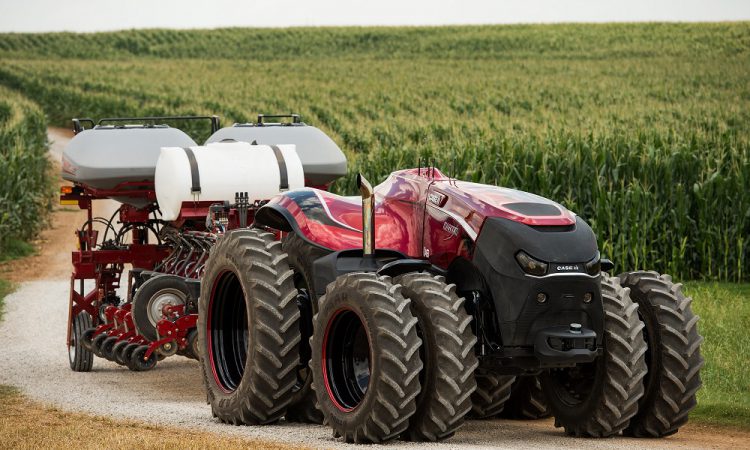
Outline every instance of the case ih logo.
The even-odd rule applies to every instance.
[[[458,236],[459,228],[444,221],[443,226],[443,230],[454,236]]]
[[[580,267],[577,265],[557,265],[556,269],[557,269],[558,272],[567,272],[580,271]]]
[[[447,198],[447,196],[441,193],[437,192],[432,192],[428,194],[428,198],[429,202],[437,206],[443,206]]]

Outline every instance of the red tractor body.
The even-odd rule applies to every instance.
[[[532,226],[565,227],[575,224],[575,215],[562,206],[543,197],[517,190],[456,180],[433,168],[397,170],[375,189],[375,232],[377,248],[395,250],[409,257],[429,259],[434,265],[446,269],[456,257],[470,257],[473,246],[487,217],[499,217]],[[261,214],[272,214],[265,209],[273,209],[299,234],[309,241],[333,251],[360,248],[362,244],[362,207],[360,197],[346,197],[311,188],[285,193],[272,199]]]
[[[564,207],[543,197],[517,190],[462,181],[447,177],[435,168],[394,171],[383,183],[374,188],[374,232],[378,273],[396,275],[417,269],[443,274],[464,296],[473,298],[475,303],[469,307],[488,311],[474,328],[483,330],[480,351],[485,366],[511,374],[593,360],[601,350],[602,312],[598,279],[600,262],[595,237],[587,225]],[[327,285],[340,275],[361,269],[358,260],[362,246],[363,211],[360,197],[345,197],[314,189],[299,189],[278,195],[258,211],[256,222],[280,230],[296,234],[310,244],[332,252],[332,256],[317,260],[312,268],[316,293],[323,296]],[[527,254],[546,266],[543,272],[525,274],[518,260],[518,254]],[[571,322],[583,327],[579,334],[569,333]],[[548,343],[554,338],[559,345]]]

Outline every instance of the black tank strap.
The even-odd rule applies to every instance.
[[[185,147],[184,150],[189,162],[192,181],[191,194],[200,194],[201,192],[200,177],[198,165],[194,153],[192,149]],[[271,147],[276,157],[279,169],[280,179],[279,190],[284,191],[289,189],[287,166],[283,154],[278,146],[272,145]]]
[[[188,159],[190,166],[192,181],[191,194],[200,194],[201,190],[199,170],[196,159],[194,153],[191,148],[187,148],[187,147],[182,149],[184,150]]]
[[[278,146],[274,145],[271,145],[272,150],[273,150],[276,157],[279,168],[280,179],[280,183],[279,187],[280,191],[285,191],[289,189],[288,176],[286,164],[283,154]]]

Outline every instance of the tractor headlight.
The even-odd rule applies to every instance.
[[[546,274],[548,266],[548,264],[544,262],[538,260],[532,257],[523,251],[519,251],[515,256],[516,259],[523,271],[530,275],[539,276]]]
[[[592,275],[598,275],[601,271],[601,261],[600,254],[598,251],[595,257],[585,264],[585,269],[587,274]]]

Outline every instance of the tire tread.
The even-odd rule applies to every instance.
[[[402,285],[402,293],[411,300],[413,313],[419,318],[419,310],[430,321],[429,325],[435,341],[440,347],[431,350],[433,355],[432,366],[435,372],[424,374],[429,383],[421,388],[430,390],[423,393],[415,414],[410,420],[409,427],[406,433],[407,438],[414,441],[438,441],[452,436],[463,424],[465,415],[471,410],[470,395],[476,390],[476,382],[473,375],[478,363],[473,350],[477,340],[473,334],[470,325],[471,318],[464,309],[464,298],[458,296],[454,285],[446,284],[444,278],[426,273],[411,273],[395,278],[394,283]],[[423,334],[428,332],[424,323],[421,327]],[[424,366],[428,365],[428,361],[423,361]]]
[[[646,374],[645,354],[647,349],[643,334],[644,323],[638,317],[638,305],[631,300],[628,289],[621,286],[618,279],[602,274],[601,283],[601,295],[605,316],[604,330],[604,346],[605,352],[596,363],[603,374],[601,391],[590,394],[599,396],[592,400],[589,410],[585,412],[585,418],[572,419],[566,414],[565,405],[554,400],[554,388],[547,384],[553,380],[551,374],[544,378],[542,385],[555,418],[555,426],[564,428],[567,434],[579,437],[607,437],[615,435],[624,430],[638,411],[638,403],[644,394],[644,378]]]
[[[422,362],[419,356],[421,341],[417,335],[416,322],[409,309],[410,300],[401,295],[400,286],[392,284],[389,277],[381,277],[371,273],[355,273],[340,276],[326,288],[326,294],[319,299],[320,308],[314,319],[315,331],[311,339],[313,351],[312,365],[314,373],[313,386],[321,409],[327,421],[334,428],[334,434],[343,437],[346,442],[361,443],[380,443],[397,438],[405,432],[409,424],[409,418],[416,412],[416,398],[420,391],[419,373],[422,368]],[[378,376],[372,375],[365,398],[357,409],[357,416],[346,413],[344,419],[333,420],[334,414],[339,414],[329,398],[322,375],[321,352],[315,350],[322,348],[325,329],[336,308],[344,305],[355,308],[368,309],[373,323],[369,331],[372,340],[371,344],[378,347],[373,354],[380,372]],[[385,312],[378,314],[378,310]]]
[[[700,353],[700,346],[703,340],[699,333],[696,324],[700,318],[692,312],[691,306],[692,299],[682,293],[681,285],[673,282],[670,276],[648,271],[636,271],[620,275],[620,280],[623,285],[631,289],[631,297],[640,304],[641,314],[649,314],[655,322],[652,332],[657,336],[648,336],[654,348],[649,348],[649,353],[656,368],[656,373],[649,373],[646,377],[657,377],[652,381],[651,388],[640,402],[638,413],[630,423],[624,434],[635,437],[663,437],[676,433],[680,427],[687,423],[689,413],[696,405],[696,394],[702,385],[700,371],[704,363]]]
[[[254,332],[253,347],[248,349],[248,361],[254,362],[252,367],[246,366],[244,376],[236,391],[228,395],[221,392],[214,379],[208,358],[202,358],[201,363],[204,384],[207,389],[207,401],[211,406],[213,415],[224,423],[253,425],[275,423],[282,417],[291,401],[295,375],[293,369],[297,363],[297,348],[300,338],[296,325],[299,317],[299,312],[293,300],[296,294],[286,256],[273,234],[256,229],[243,229],[229,232],[220,239],[211,251],[203,279],[210,284],[218,275],[216,267],[233,267],[248,293],[246,298],[247,308],[251,309],[257,322],[249,325],[250,333]],[[206,313],[210,300],[210,289],[202,289],[199,306],[200,311],[198,328],[200,347],[203,353],[208,354],[206,335],[207,323]]]

